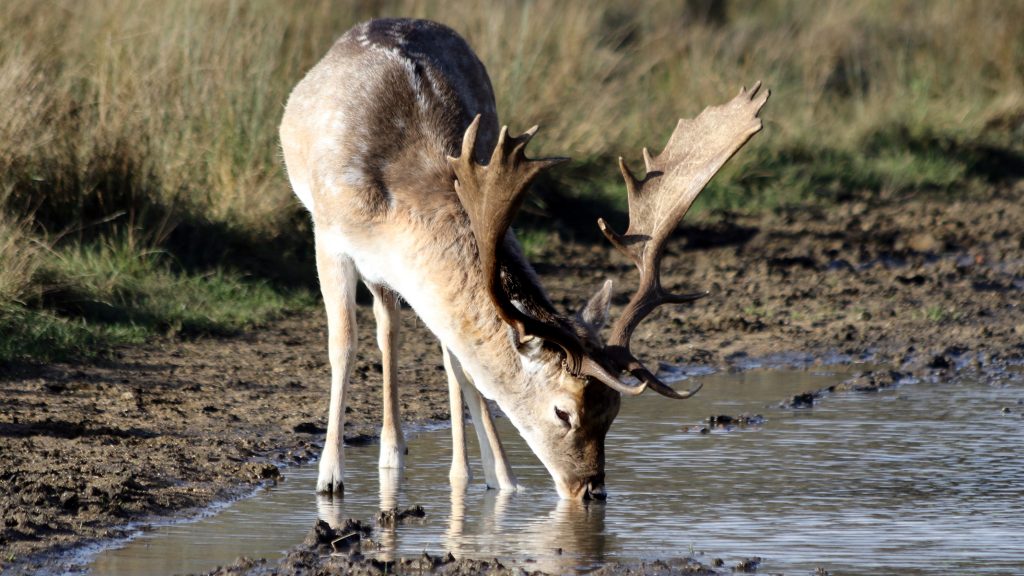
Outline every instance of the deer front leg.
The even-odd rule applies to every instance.
[[[456,381],[469,408],[479,444],[486,485],[490,488],[498,488],[504,490],[514,490],[517,486],[516,480],[495,427],[491,413],[486,401],[479,393],[455,356],[445,349],[445,365],[449,378],[449,391],[452,398],[456,396],[458,391],[451,382]],[[461,400],[457,401],[459,418],[455,417],[456,400],[450,399],[452,408],[453,436],[453,460],[451,476],[455,474],[460,456],[464,460],[468,478],[468,460],[465,455],[465,442],[464,427],[462,423]],[[457,420],[460,428],[459,434],[462,439],[457,442],[455,429]]]
[[[443,360],[448,382],[452,436],[452,461],[449,477],[453,490],[457,488],[463,488],[473,479],[466,450],[465,423],[463,411],[463,397],[460,379],[462,372],[461,367],[451,354],[447,347],[442,344]]]
[[[497,488],[501,490],[516,490],[517,482],[495,426],[489,406],[484,398],[468,380],[462,387],[473,421],[481,451],[481,457],[486,481],[488,488]]]
[[[316,261],[327,319],[329,358],[331,369],[331,389],[326,439],[319,465],[317,492],[339,495],[343,494],[344,454],[343,439],[346,391],[354,361],[356,344],[356,324],[355,305],[356,285],[358,273],[351,259],[331,251],[318,240],[316,246]]]
[[[376,323],[378,345],[382,354],[383,380],[383,415],[380,446],[379,468],[401,468],[404,464],[406,445],[401,428],[400,419],[397,374],[398,369],[397,356],[399,333],[399,319],[400,307],[397,296],[387,288],[379,286],[368,286],[374,297],[374,312]]]

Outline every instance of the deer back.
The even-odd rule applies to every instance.
[[[461,37],[443,25],[422,20],[380,19],[366,22],[348,31],[296,87],[289,99],[280,132],[291,179],[300,181],[295,191],[320,225],[332,226],[345,217],[353,225],[385,219],[389,211],[398,208],[427,213],[458,204],[446,156],[457,154],[465,128],[478,113],[484,118],[476,153],[485,158],[493,146],[498,131],[493,91],[484,66]]]

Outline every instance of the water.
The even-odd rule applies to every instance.
[[[588,506],[558,500],[549,477],[504,419],[498,424],[524,490],[514,493],[488,491],[474,485],[463,491],[448,488],[450,437],[447,430],[422,433],[411,439],[407,467],[396,494],[393,479],[378,477],[376,446],[348,448],[345,499],[336,502],[314,496],[316,466],[287,469],[282,483],[201,520],[154,528],[121,547],[100,553],[90,568],[96,574],[182,573],[209,570],[241,555],[274,557],[303,539],[317,516],[333,522],[344,516],[372,520],[380,507],[422,505],[428,514],[423,522],[374,533],[382,558],[427,553],[524,561],[524,567],[555,572],[584,571],[609,560],[629,561],[692,555],[707,563],[721,557],[729,567],[745,557],[763,557],[759,573],[810,574],[820,565],[836,574],[1001,574],[1024,573],[1024,463],[1020,450],[1024,436],[1024,387],[937,383],[907,385],[876,394],[834,394],[807,411],[774,408],[783,397],[839,381],[841,376],[800,372],[752,372],[706,376],[704,390],[692,400],[673,402],[652,394],[627,400],[607,440],[607,503]],[[702,434],[693,426],[711,414],[763,413],[764,424]]]

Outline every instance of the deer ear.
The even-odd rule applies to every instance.
[[[594,294],[580,313],[580,319],[595,330],[599,330],[603,327],[607,320],[609,313],[613,282],[609,278],[604,284],[600,290]]]

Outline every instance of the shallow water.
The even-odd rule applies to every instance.
[[[344,516],[372,520],[380,507],[422,505],[428,514],[423,522],[373,534],[384,547],[379,557],[429,553],[522,561],[526,568],[562,572],[592,568],[607,560],[644,560],[693,554],[706,563],[722,557],[727,567],[746,557],[762,557],[759,573],[811,574],[819,565],[837,574],[1024,573],[1024,460],[1019,449],[1024,441],[1024,387],[963,383],[912,384],[873,394],[848,393],[829,396],[812,409],[786,410],[775,407],[782,398],[842,380],[842,376],[804,372],[755,371],[703,377],[704,390],[692,400],[673,403],[653,394],[627,400],[607,440],[607,502],[587,507],[559,500],[547,474],[504,419],[498,423],[523,490],[513,493],[484,490],[477,482],[463,492],[449,489],[450,436],[447,430],[420,433],[410,440],[406,471],[396,495],[378,475],[376,446],[347,448],[346,496],[335,502],[314,496],[316,465],[286,470],[282,483],[201,520],[160,527],[139,536],[121,548],[101,552],[90,568],[97,575],[203,572],[243,555],[273,557],[303,539],[317,516],[333,522]],[[711,414],[763,413],[764,424],[702,434],[693,426]]]

